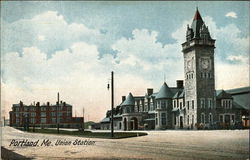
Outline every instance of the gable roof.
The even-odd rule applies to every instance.
[[[219,99],[232,99],[233,98],[230,94],[223,90],[218,90],[220,91],[216,91],[216,98]]]
[[[161,88],[157,95],[156,94],[156,99],[160,99],[171,98],[173,97],[173,93],[172,92],[165,82],[164,83]]]

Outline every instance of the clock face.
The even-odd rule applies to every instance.
[[[208,58],[203,58],[205,59],[201,59],[201,68],[204,69],[209,69],[210,67],[210,59]]]

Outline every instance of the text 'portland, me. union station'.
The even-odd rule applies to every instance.
[[[227,90],[215,90],[215,80],[214,57],[215,41],[210,35],[209,30],[202,19],[202,18],[197,8],[191,27],[187,26],[186,37],[186,41],[182,45],[182,50],[184,58],[184,69],[185,83],[181,80],[177,80],[177,87],[169,87],[165,82],[158,92],[153,92],[153,89],[149,88],[144,96],[134,96],[130,92],[127,97],[123,96],[121,104],[114,108],[114,129],[118,130],[161,129],[209,129],[238,128],[249,127],[249,105],[250,88],[249,86],[242,88]],[[110,110],[106,112],[106,116],[100,123],[100,129],[110,129],[110,122],[111,112]]]

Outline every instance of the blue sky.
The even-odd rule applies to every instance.
[[[2,63],[1,70],[1,82],[3,87],[2,106],[5,106],[6,114],[12,104],[22,99],[26,104],[35,100],[55,102],[56,91],[60,91],[63,99],[74,105],[80,116],[82,106],[90,115],[91,119],[98,120],[105,114],[105,110],[109,107],[109,92],[105,89],[111,70],[115,70],[116,82],[116,104],[119,104],[122,95],[127,95],[130,91],[136,95],[143,95],[148,87],[153,87],[157,92],[163,82],[165,73],[167,83],[171,86],[175,86],[175,79],[183,79],[183,58],[180,45],[185,41],[186,24],[191,24],[197,4],[202,17],[209,29],[212,37],[216,39],[215,61],[216,73],[216,89],[222,89],[234,88],[249,85],[248,69],[249,65],[249,2],[229,2],[224,1],[214,2],[210,1],[204,2],[170,2],[166,1],[152,2],[147,1],[129,2],[81,2],[73,1],[69,2],[63,1],[57,2],[53,1],[35,2],[30,1],[24,2],[14,2],[9,1],[1,3],[1,59]],[[100,113],[94,113],[95,110],[100,110]]]

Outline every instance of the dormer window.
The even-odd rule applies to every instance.
[[[229,109],[233,108],[232,107],[232,99],[223,99],[222,98],[221,103],[222,108]]]

